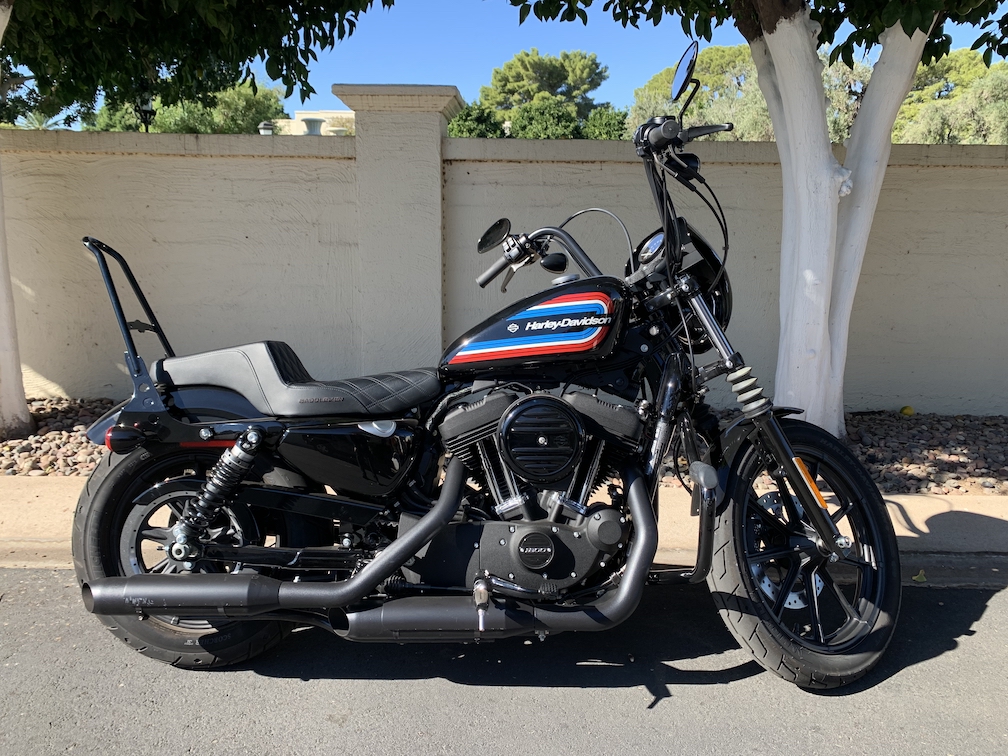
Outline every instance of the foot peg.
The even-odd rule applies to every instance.
[[[473,599],[476,606],[478,617],[478,632],[482,633],[485,632],[485,619],[487,610],[489,607],[489,589],[487,583],[483,580],[478,580],[474,583],[473,590]]]
[[[710,465],[700,461],[696,461],[689,466],[689,474],[693,485],[693,494],[692,515],[699,515],[706,507],[711,506],[716,502],[716,492],[718,484],[718,478],[716,470]]]

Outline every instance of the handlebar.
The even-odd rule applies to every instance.
[[[490,283],[512,263],[505,255],[503,255],[476,279],[479,286],[484,289]]]
[[[505,253],[475,280],[483,289],[511,264],[521,263],[531,254],[543,254],[550,241],[554,240],[560,243],[588,278],[601,276],[602,272],[572,236],[562,229],[554,227],[545,227],[518,237],[509,237],[510,242],[505,241]]]
[[[703,125],[684,129],[680,129],[680,123],[672,116],[663,122],[655,125],[647,131],[647,141],[653,150],[660,151],[673,143],[678,148],[697,138],[720,132],[732,131],[734,127],[732,123]]]

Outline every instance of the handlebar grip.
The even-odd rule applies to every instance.
[[[503,270],[507,268],[511,261],[506,256],[502,256],[477,278],[476,281],[481,288],[484,288],[498,276]]]
[[[682,133],[684,142],[688,142],[700,137],[710,135],[715,133],[732,131],[735,126],[731,123],[724,123],[722,124],[715,124],[692,127],[685,129]]]
[[[670,118],[649,131],[647,138],[652,147],[656,149],[661,149],[665,147],[678,137],[680,129],[678,121]]]

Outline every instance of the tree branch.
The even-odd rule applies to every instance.
[[[831,368],[834,380],[842,383],[846,360],[850,317],[873,218],[891,150],[891,135],[893,124],[904,99],[909,91],[931,29],[926,32],[918,30],[909,38],[898,22],[880,35],[882,51],[873,71],[853,125],[844,165],[851,173],[852,191],[841,203],[838,216],[837,253],[830,305],[829,327],[832,357]]]

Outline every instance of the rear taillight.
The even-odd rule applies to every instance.
[[[145,436],[143,432],[135,428],[119,425],[114,425],[107,430],[105,436],[105,445],[111,451],[118,454],[125,454],[139,447],[145,441]]]

